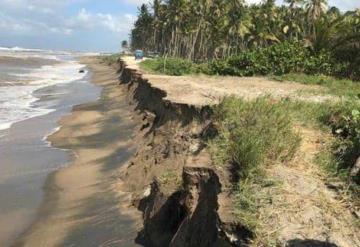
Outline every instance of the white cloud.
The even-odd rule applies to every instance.
[[[82,1],[84,0],[0,0],[0,6],[3,8],[14,11],[32,11],[42,13],[52,13],[61,8],[70,4]]]
[[[28,29],[27,26],[22,23],[17,22],[17,21],[12,18],[0,14],[0,29],[4,31],[4,30],[7,31],[22,32],[26,31]]]
[[[108,13],[91,13],[85,9],[83,7],[78,13],[76,17],[69,20],[65,25],[71,28],[76,29],[88,29],[105,28],[111,32],[120,33],[124,33],[129,31],[135,21],[136,17],[130,14],[125,14],[116,16]]]
[[[26,18],[13,17],[2,13],[0,13],[0,27],[2,32],[11,33],[21,34],[52,33],[59,33],[69,35],[72,33],[72,29],[67,27],[48,24],[45,22],[37,21],[32,19]]]
[[[91,17],[91,15],[85,10],[87,9],[82,8],[79,13],[78,12],[77,19],[81,22],[85,22],[83,23],[89,22],[89,21]]]
[[[107,27],[110,31],[117,32],[119,33],[128,31],[132,26],[136,18],[136,17],[129,14],[126,14],[120,17],[115,17],[109,14],[101,14],[101,13],[96,15],[99,19],[101,24],[105,27]]]
[[[152,0],[121,0],[121,2],[131,4],[138,6],[140,6],[142,4],[146,4],[150,2],[152,2]]]
[[[85,30],[94,30],[94,32],[102,30],[107,30],[114,33],[120,33],[124,35],[127,35],[131,28],[136,18],[136,17],[130,14],[114,15],[107,13],[96,12],[92,13],[83,8],[74,16],[64,16],[64,13],[60,7],[63,7],[67,4],[87,0],[68,0],[62,1],[56,0],[0,0],[0,28],[2,33],[13,33],[18,35],[25,34],[54,33],[61,33],[65,35],[70,35],[78,31]]]

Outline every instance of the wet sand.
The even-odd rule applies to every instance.
[[[100,99],[95,102],[74,107],[72,114],[63,118],[60,122],[62,129],[48,138],[54,147],[70,150],[73,155],[72,161],[68,167],[55,172],[48,177],[45,187],[45,198],[39,211],[37,220],[13,246],[48,246],[136,246],[134,242],[139,226],[135,224],[140,216],[138,212],[121,205],[129,202],[129,195],[117,190],[118,183],[117,174],[122,165],[131,158],[134,153],[136,145],[132,139],[133,135],[138,128],[137,120],[133,118],[133,108],[126,103],[126,94],[118,85],[117,76],[115,70],[101,63],[96,58],[84,58],[81,62],[87,64],[92,74],[91,81],[103,88]]]
[[[34,93],[40,100],[33,104],[41,108],[52,108],[54,111],[48,114],[32,118],[13,124],[10,129],[0,130],[0,245],[2,247],[9,246],[34,220],[43,198],[43,186],[48,175],[52,172],[64,166],[66,166],[70,158],[68,152],[51,147],[43,138],[54,131],[54,129],[58,126],[57,121],[63,116],[70,113],[73,106],[79,104],[96,100],[100,92],[100,88],[87,82],[87,77],[82,80],[68,83],[45,87],[34,92]],[[71,97],[71,95],[77,95],[77,97]]]

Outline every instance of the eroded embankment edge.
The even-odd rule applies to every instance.
[[[166,92],[154,86],[136,70],[127,67],[125,62],[120,59],[116,64],[119,75],[120,85],[124,87],[128,93],[129,100],[142,115],[143,124],[139,132],[141,142],[135,155],[131,162],[123,168],[120,176],[127,190],[133,194],[132,199],[133,205],[143,212],[143,229],[138,235],[137,242],[149,246],[240,246],[251,237],[251,232],[246,229],[233,219],[231,207],[231,196],[228,190],[228,175],[214,166],[206,149],[206,141],[216,135],[216,129],[211,118],[212,112],[210,106],[197,106],[173,102],[166,99]]]

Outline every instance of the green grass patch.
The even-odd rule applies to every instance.
[[[219,134],[210,144],[210,149],[215,160],[218,165],[229,164],[234,168],[235,176],[238,176],[238,181],[235,187],[236,195],[236,199],[235,203],[236,207],[235,212],[241,222],[250,229],[255,230],[257,226],[257,210],[264,197],[259,191],[258,187],[271,186],[267,180],[263,169],[264,165],[279,162],[285,162],[292,159],[300,143],[300,136],[294,131],[292,119],[286,107],[278,103],[274,103],[271,98],[267,97],[259,98],[253,101],[245,101],[241,99],[233,97],[227,97],[219,105],[214,107],[215,118],[219,126]]]
[[[312,102],[300,101],[296,101],[284,99],[279,102],[281,107],[285,108],[288,113],[295,121],[307,126],[313,127],[328,128],[324,123],[328,113],[331,107],[331,102],[316,103]]]
[[[103,62],[109,65],[111,65],[117,62],[118,60],[121,56],[121,55],[117,53],[115,54],[110,55],[106,56],[103,56],[101,57]]]
[[[218,139],[220,147],[216,156],[224,162],[229,161],[239,164],[241,167],[240,171],[242,176],[246,177],[254,169],[259,165],[269,160],[275,161],[276,160],[285,161],[293,156],[300,141],[298,135],[294,133],[292,120],[289,116],[288,110],[280,104],[274,102],[268,97],[262,97],[252,101],[245,101],[241,99],[233,97],[227,97],[219,105],[214,108],[215,116],[220,124],[220,135]]]
[[[195,73],[198,73],[201,68],[201,65],[198,65],[188,60],[183,59],[179,58],[164,58],[160,57],[162,58],[148,59],[145,60],[140,63],[140,68],[146,71],[153,73],[165,74],[167,75],[178,76]]]
[[[345,79],[338,79],[333,77],[322,75],[312,75],[297,73],[291,73],[289,74],[281,75],[277,76],[273,76],[270,78],[280,81],[285,81],[296,82],[308,85],[318,85],[322,86],[326,89],[324,93],[340,96],[344,96],[352,98],[360,98],[360,82],[355,82],[351,80]]]
[[[319,165],[322,170],[326,173],[328,182],[337,182],[341,181],[345,186],[341,193],[360,207],[360,174],[354,177],[350,177],[350,172],[356,161],[360,156],[360,104],[358,100],[345,100],[340,102],[333,102],[315,103],[296,101],[281,101],[282,106],[287,108],[293,118],[297,121],[305,125],[309,125],[310,127],[317,128],[325,133],[329,133],[333,136],[316,157],[314,163]]]

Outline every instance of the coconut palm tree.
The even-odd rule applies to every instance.
[[[148,5],[143,5],[139,10],[139,15],[131,34],[131,44],[133,49],[155,50],[162,54],[181,57],[199,61],[217,58],[222,58],[236,54],[245,49],[263,47],[287,40],[294,40],[301,41],[307,38],[315,51],[326,49],[337,51],[341,49],[353,50],[359,44],[357,38],[360,33],[360,10],[343,14],[336,8],[332,8],[327,11],[327,0],[285,0],[290,6],[276,6],[273,0],[265,0],[260,4],[246,5],[244,0],[154,0],[150,10]]]
[[[327,0],[307,0],[305,7],[307,12],[308,20],[310,25],[314,26],[316,21],[326,12],[327,8]]]
[[[327,9],[327,0],[307,0],[306,4],[305,2],[305,7],[307,15],[308,28],[309,38],[307,39],[314,39],[314,36],[316,36],[316,22],[321,18],[319,17],[323,16]],[[309,36],[313,36],[312,38]]]
[[[292,9],[296,8],[298,6],[303,4],[304,2],[304,0],[285,0],[284,2],[289,4],[289,8]]]

